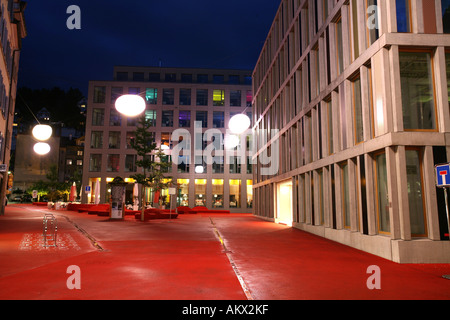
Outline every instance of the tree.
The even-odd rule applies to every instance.
[[[31,186],[28,190],[29,194],[34,190],[38,190],[38,195],[41,196],[46,194],[51,203],[56,199],[56,200],[61,198],[65,195],[69,194],[70,189],[70,185],[67,183],[62,183],[58,181],[58,169],[56,165],[50,165],[49,171],[46,175],[47,181],[38,181]]]
[[[155,142],[155,133],[150,131],[152,124],[151,120],[146,118],[144,115],[138,121],[138,125],[133,139],[131,141],[131,147],[136,151],[139,158],[136,162],[136,166],[142,169],[142,173],[137,173],[131,176],[136,182],[142,186],[140,193],[141,203],[141,220],[144,221],[145,201],[144,197],[145,193],[145,188],[149,188],[153,191],[156,192],[169,187],[170,183],[165,182],[172,178],[164,175],[168,172],[168,169],[172,164],[168,157],[161,148],[158,148]]]

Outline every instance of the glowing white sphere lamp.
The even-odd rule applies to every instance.
[[[137,95],[127,94],[129,95],[123,95],[118,98],[115,103],[116,110],[120,113],[126,116],[130,117],[134,117],[140,115],[145,110],[146,106],[145,100],[141,96]]]
[[[247,115],[243,114],[237,114],[230,119],[229,124],[229,128],[231,132],[238,135],[244,133],[250,127],[251,123],[250,119]]]
[[[52,126],[39,124],[40,125],[37,125],[33,128],[32,133],[35,139],[36,139],[39,141],[44,141],[49,140],[52,134],[52,128],[50,127]]]
[[[204,169],[203,166],[196,166],[195,169],[195,173],[200,174],[204,173]]]
[[[41,142],[34,144],[34,151],[39,155],[44,155],[48,154],[51,150],[50,145],[46,143],[42,142]]]
[[[240,140],[239,136],[232,134],[234,135],[231,135],[227,134],[224,139],[224,144],[226,149],[232,149],[238,146],[240,142]]]

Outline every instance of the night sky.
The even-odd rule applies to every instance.
[[[107,0],[33,0],[28,2],[25,13],[28,35],[23,41],[22,53],[20,62],[19,87],[25,86],[34,89],[58,87],[65,89],[78,87],[86,96],[89,80],[112,80],[114,65],[147,66],[158,66],[160,61],[164,67],[232,68],[253,70],[281,0],[131,0],[125,1]],[[70,5],[78,5],[81,10],[81,30],[69,30],[66,25],[67,20],[71,15],[65,12]]]

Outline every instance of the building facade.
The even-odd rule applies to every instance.
[[[130,142],[134,135],[139,117],[128,118],[118,113],[114,105],[116,99],[125,94],[138,94],[145,98],[146,104],[145,117],[151,120],[156,144],[162,147],[174,164],[167,174],[177,186],[176,205],[193,207],[197,206],[241,212],[251,212],[253,203],[252,194],[252,168],[250,160],[251,131],[237,138],[227,132],[228,121],[234,114],[247,113],[251,116],[252,89],[251,84],[251,71],[147,67],[131,67],[119,66],[114,68],[114,81],[90,81],[87,112],[83,177],[83,186],[90,186],[90,193],[83,192],[82,202],[87,203],[94,202],[95,190],[98,180],[100,187],[100,202],[109,202],[110,194],[108,183],[118,176],[122,177],[129,183],[126,194],[126,203],[132,203],[134,181],[129,177],[142,169],[136,167],[137,152],[131,148]],[[147,189],[146,202],[155,206],[153,193]],[[168,205],[170,200],[167,189],[161,192],[163,203]]]
[[[400,263],[433,262],[450,262],[450,248],[443,190],[436,188],[435,165],[448,162],[450,158],[450,117],[449,113],[450,73],[450,38],[447,18],[450,11],[450,1],[446,0],[282,0],[253,74],[255,151],[254,186],[255,214],[269,220],[290,224],[295,227]],[[279,160],[277,172],[265,172],[264,155],[278,153]]]
[[[0,0],[0,20],[2,27],[0,31],[0,55],[3,57],[0,60],[0,109],[1,113],[0,118],[0,164],[4,165],[0,174],[0,199],[6,199],[8,183],[8,171],[11,149],[11,143],[16,95],[20,53],[22,46],[22,39],[26,37],[27,33],[25,22],[24,13],[26,6],[26,2],[17,0]],[[4,214],[4,209],[5,201],[0,201],[0,214]]]

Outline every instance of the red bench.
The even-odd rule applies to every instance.
[[[231,212],[228,210],[218,210],[208,209],[207,207],[201,206],[200,206],[192,208],[190,213],[195,213],[193,214],[202,213],[223,213],[228,214]]]
[[[160,209],[153,208],[149,209],[144,210],[144,221],[160,219],[175,219],[179,216],[178,215],[175,210],[169,211],[171,210],[166,210]],[[135,219],[137,220],[141,220],[141,212],[137,212],[136,214],[135,212]]]

